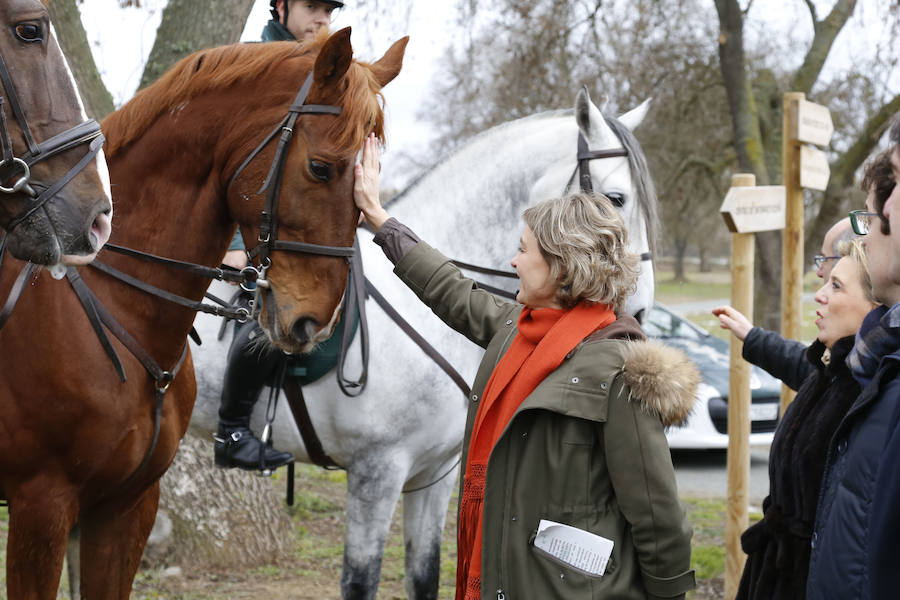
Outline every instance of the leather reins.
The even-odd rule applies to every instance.
[[[23,193],[33,201],[5,227],[10,233],[20,224],[43,206],[51,199],[97,156],[105,140],[97,121],[91,119],[38,143],[34,139],[6,63],[0,55],[0,78],[6,97],[0,97],[0,180],[16,179],[10,186],[0,185],[0,192],[7,194]],[[85,143],[89,144],[88,150],[83,157],[58,180],[48,186],[31,185],[31,168],[37,163]],[[28,151],[17,157],[14,150],[4,105],[8,102],[28,147]]]

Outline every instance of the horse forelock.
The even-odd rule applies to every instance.
[[[105,152],[109,158],[146,132],[160,116],[202,93],[227,89],[238,83],[246,81],[269,81],[273,87],[288,79],[298,90],[303,80],[290,75],[294,68],[308,73],[322,44],[315,43],[305,46],[292,42],[270,42],[238,44],[199,51],[183,59],[151,85],[140,91],[120,109],[104,119],[102,126],[107,138]],[[332,143],[339,152],[358,151],[369,131],[375,131],[380,140],[384,141],[383,100],[377,83],[367,67],[354,61],[349,69],[339,98],[335,101],[342,109],[342,118],[336,120],[328,131]],[[291,70],[287,66],[288,61],[296,61]]]
[[[326,132],[329,141],[341,155],[354,153],[361,148],[367,135],[373,131],[380,142],[385,143],[384,114],[383,110],[384,98],[379,84],[368,63],[354,61],[346,73],[343,86],[338,98],[334,100],[342,109],[341,118],[334,120]]]

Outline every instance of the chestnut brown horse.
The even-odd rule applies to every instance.
[[[73,79],[50,25],[47,9],[40,0],[4,0],[0,5],[0,112],[0,227],[7,232],[5,244],[13,255],[42,265],[87,264],[109,237],[111,210],[108,175],[101,148],[100,126],[86,117]],[[61,265],[53,270],[60,277],[65,271]]]
[[[329,332],[345,289],[348,267],[346,257],[284,251],[284,246],[324,245],[349,250],[359,216],[352,199],[353,165],[366,133],[384,136],[380,89],[399,73],[407,39],[397,41],[377,63],[354,62],[347,28],[307,48],[288,42],[231,46],[195,53],[103,122],[117,218],[112,243],[200,265],[218,266],[238,223],[248,247],[257,246],[264,200],[260,190],[280,143],[277,135],[256,154],[252,151],[283,118],[306,80],[309,90],[295,124],[277,128],[286,153],[275,213],[277,242],[271,249],[259,321],[274,344],[291,352],[308,346],[308,324]],[[126,599],[157,510],[159,479],[169,465],[188,426],[196,389],[190,355],[173,377],[153,377],[122,343],[111,339],[128,376],[125,384],[117,377],[72,287],[41,274],[27,287],[21,304],[0,336],[0,490],[10,506],[7,564],[8,598],[55,599],[68,535],[76,521],[80,527],[81,595],[91,599]],[[76,270],[114,318],[157,365],[173,373],[181,360],[195,313],[178,304],[159,299],[89,266]],[[209,281],[191,272],[168,268],[103,250],[99,260],[138,279],[196,302],[202,298]],[[158,439],[154,445],[154,414],[159,388],[164,390]],[[10,285],[11,274],[0,276],[0,294]]]

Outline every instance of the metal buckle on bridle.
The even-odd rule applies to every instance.
[[[169,371],[164,371],[156,382],[156,389],[158,393],[165,393],[169,387],[174,378],[174,374]]]
[[[29,184],[30,178],[30,169],[27,163],[23,160],[17,157],[13,157],[9,159],[0,160],[0,169],[9,164],[22,169],[22,175],[11,187],[7,187],[0,184],[0,192],[10,194],[22,191],[33,197],[37,195]]]

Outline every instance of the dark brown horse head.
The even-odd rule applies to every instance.
[[[384,120],[380,90],[399,73],[408,37],[399,40],[376,63],[368,64],[353,60],[350,31],[347,27],[308,49],[308,55],[287,60],[279,67],[280,81],[270,85],[283,87],[287,97],[293,97],[313,67],[314,79],[305,103],[340,107],[341,114],[302,114],[297,121],[286,160],[277,215],[277,239],[331,246],[352,246],[359,215],[352,198],[354,165],[366,135],[373,131],[383,141]],[[260,322],[275,345],[290,353],[306,352],[329,337],[337,321],[348,275],[348,263],[345,258],[276,250],[271,255],[271,265],[266,275],[269,286],[257,295],[261,305]],[[273,154],[271,150],[260,155],[232,186],[229,202],[232,213],[238,221],[248,249],[257,245],[262,197],[256,193],[270,166]]]
[[[92,146],[92,137],[74,80],[55,38],[44,3],[38,0],[4,0],[0,5],[0,51],[6,70],[0,90],[8,135],[0,125],[0,137],[11,142],[11,148],[0,149],[0,184],[6,191],[0,193],[0,226],[8,232],[8,248],[17,257],[43,265],[89,263],[109,237],[111,210],[108,173],[98,141]],[[52,189],[68,179],[55,194]],[[85,162],[81,170],[75,170],[79,162]],[[48,158],[35,160],[41,154]]]

